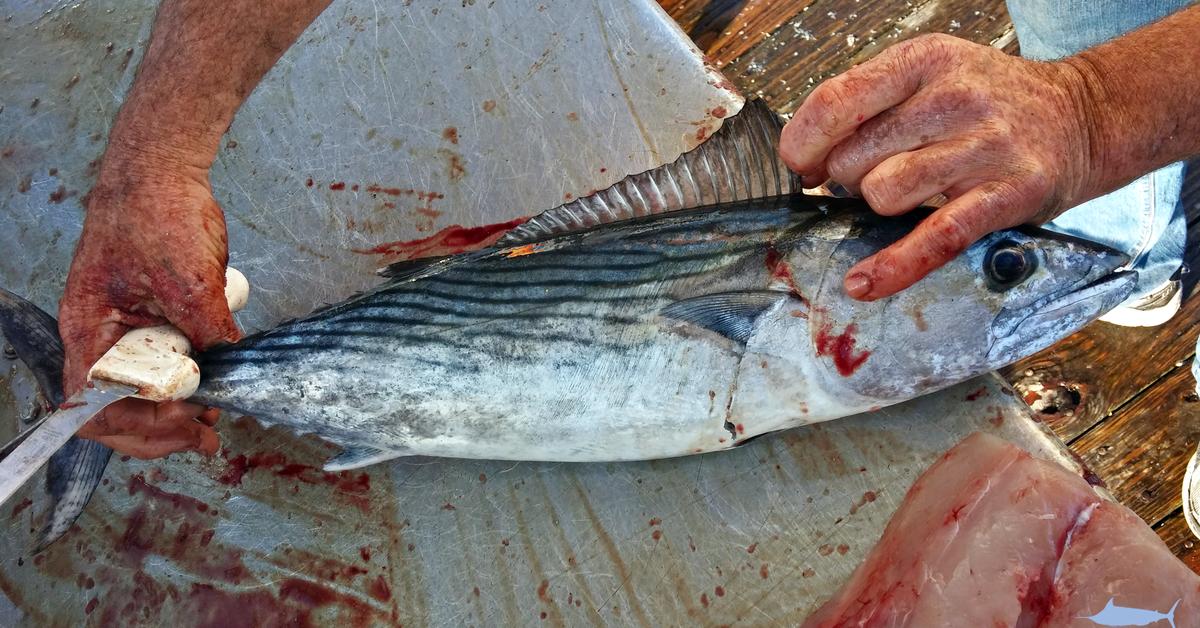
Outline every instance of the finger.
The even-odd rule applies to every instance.
[[[946,112],[943,106],[939,107],[939,95],[921,92],[904,102],[863,123],[853,134],[831,149],[825,163],[829,177],[851,190],[858,190],[862,179],[872,170],[889,158],[904,152],[914,151],[948,138],[958,124],[959,115],[954,111]]]
[[[86,424],[79,432],[81,436],[94,439],[101,436],[138,434],[151,438],[164,436],[175,432],[180,424],[193,422],[206,411],[203,405],[180,401],[157,403],[139,399],[127,399],[111,405]]]
[[[196,451],[205,455],[214,455],[219,447],[219,439],[214,430],[198,423],[181,424],[178,429],[166,436],[153,438],[138,434],[110,435],[95,439],[123,455],[127,455],[142,459],[152,459],[183,451]]]
[[[206,408],[196,419],[202,423],[209,426],[215,426],[219,419],[220,415],[220,409],[216,408]]]
[[[801,174],[810,174],[820,167],[831,149],[851,134],[864,122],[907,99],[917,91],[925,78],[929,67],[916,59],[918,48],[910,41],[894,45],[870,60],[818,85],[806,98],[783,129],[780,140],[780,155],[789,168]]]
[[[978,142],[970,138],[938,143],[928,147],[892,156],[873,168],[861,181],[860,190],[862,196],[876,213],[887,216],[903,214],[967,180],[974,179],[980,175],[982,159]]]
[[[1024,220],[1012,220],[1012,215],[1024,215],[1030,213],[1013,187],[1005,182],[994,182],[979,186],[950,202],[923,221],[910,233],[895,243],[851,268],[843,282],[848,295],[861,300],[875,300],[895,294],[951,260],[982,236],[996,230],[1018,224]]]
[[[824,164],[820,164],[811,174],[806,174],[801,177],[801,182],[804,189],[815,189],[819,187],[830,178],[825,170]]]
[[[241,335],[229,309],[224,293],[225,283],[223,266],[218,273],[207,273],[206,278],[187,285],[178,284],[160,289],[156,295],[156,303],[170,323],[181,331],[189,340],[196,350],[201,351],[218,344],[237,341]]]
[[[86,382],[86,375],[91,366],[118,340],[129,330],[119,313],[114,310],[91,304],[79,306],[70,306],[64,301],[59,313],[59,329],[64,345],[64,391],[68,396],[80,390]]]

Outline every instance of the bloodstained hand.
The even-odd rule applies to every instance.
[[[59,309],[59,325],[65,348],[64,389],[69,396],[84,387],[88,369],[123,335],[132,328],[168,323],[180,329],[198,351],[240,336],[226,303],[224,287],[227,252],[226,235],[222,212],[209,191],[206,171],[183,168],[154,171],[110,148],[98,181],[88,197],[86,220]],[[78,435],[104,443],[118,452],[141,458],[152,458],[187,449],[214,454],[219,442],[213,427],[218,412],[187,402],[154,403],[134,398],[111,405],[82,428]]]
[[[890,216],[906,213],[941,193],[949,200],[900,241],[851,268],[844,282],[846,292],[857,299],[874,300],[894,294],[946,263],[987,233],[1025,223],[1042,223],[1094,195],[1089,177],[1091,158],[1081,75],[1070,63],[1032,62],[948,35],[927,35],[894,45],[871,60],[817,86],[782,131],[780,156],[812,188],[828,178],[863,197],[878,214]]]

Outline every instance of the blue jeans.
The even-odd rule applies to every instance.
[[[1186,218],[1180,199],[1184,165],[1177,163],[1148,174],[1118,190],[1069,210],[1046,226],[1051,229],[1101,242],[1131,255],[1131,269],[1138,271],[1140,279],[1129,301],[1151,293],[1169,280],[1182,264],[1186,233]],[[1023,57],[1035,59],[1057,59],[1096,45],[1166,16],[1190,5],[1193,0],[1009,0],[1007,5],[1014,24]],[[1199,352],[1191,370],[1200,382],[1200,356]]]

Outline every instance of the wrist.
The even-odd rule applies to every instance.
[[[1119,89],[1112,89],[1113,74],[1105,69],[1102,61],[1089,50],[1056,62],[1061,67],[1080,133],[1085,139],[1086,167],[1082,173],[1080,202],[1099,196],[1115,189],[1129,180],[1152,168],[1153,164],[1145,164],[1134,148],[1136,143],[1130,133],[1139,132]],[[1154,133],[1154,129],[1141,129],[1142,134]]]

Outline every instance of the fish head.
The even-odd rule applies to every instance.
[[[861,302],[847,296],[841,283],[850,267],[908,233],[917,219],[894,220],[863,213],[841,219],[845,234],[834,246],[817,295],[811,302],[810,325],[814,351],[828,372],[846,381],[854,391],[873,399],[895,402],[936,390],[1017,361],[1059,341],[1122,302],[1135,287],[1137,272],[1124,270],[1129,257],[1103,245],[1037,228],[1005,229],[982,238],[954,259],[897,295],[872,302]]]

